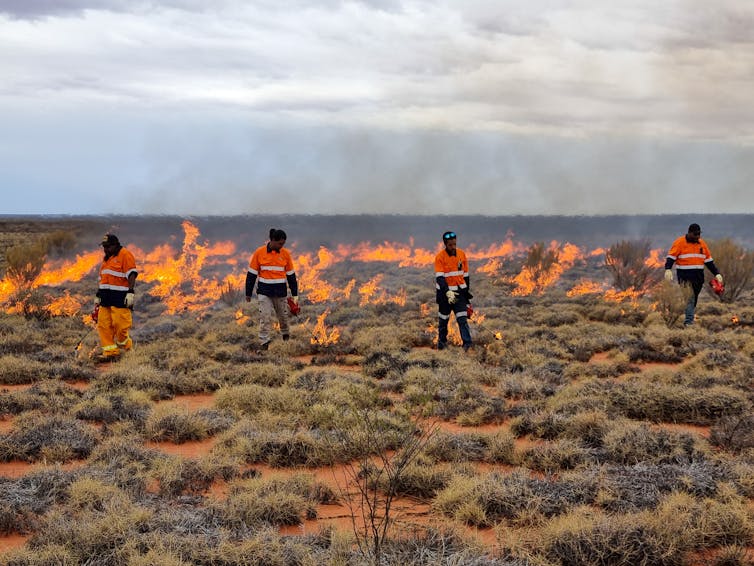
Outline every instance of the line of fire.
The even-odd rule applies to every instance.
[[[404,308],[417,308],[427,319],[427,333],[434,333],[436,309],[430,300],[411,305],[405,282],[408,278],[433,289],[432,263],[437,250],[419,248],[410,242],[358,243],[308,251],[296,242],[291,243],[303,304],[320,306],[310,312],[318,312],[301,322],[311,335],[311,342],[322,346],[337,343],[341,332],[337,326],[328,324],[328,317],[339,307],[391,304]],[[241,249],[232,241],[207,242],[192,222],[182,221],[183,236],[181,248],[164,243],[149,250],[127,245],[137,258],[139,266],[138,292],[141,307],[161,308],[164,315],[194,313],[199,320],[225,297],[236,295],[241,303],[250,250]],[[557,287],[563,288],[564,274],[588,263],[604,265],[605,248],[587,250],[567,242],[542,243],[542,252],[554,258],[545,268],[525,260],[532,249],[508,236],[505,241],[485,247],[463,246],[471,263],[473,279],[487,278],[502,293],[515,297],[539,295]],[[44,291],[44,304],[40,306],[50,316],[80,317],[87,325],[92,296],[85,283],[95,287],[96,270],[101,261],[101,250],[95,249],[74,258],[50,260],[28,287]],[[611,286],[608,274],[601,280],[580,277],[563,289],[568,297],[589,294],[614,302],[636,301],[647,289],[616,290]],[[0,281],[0,302],[10,314],[32,308],[22,300],[18,283],[6,278]],[[663,250],[653,249],[645,265],[660,270],[664,262]],[[485,326],[485,312],[476,306],[470,325],[480,330]],[[250,314],[239,307],[235,317],[238,324],[248,324]],[[501,332],[487,328],[500,340]],[[451,335],[448,339],[460,341],[460,337]]]

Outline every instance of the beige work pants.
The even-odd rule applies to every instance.
[[[271,297],[264,295],[258,295],[258,304],[260,316],[259,325],[259,339],[262,344],[269,342],[271,340],[272,324],[272,319],[273,311],[276,315],[280,326],[281,335],[285,336],[289,336],[288,309],[286,297]]]

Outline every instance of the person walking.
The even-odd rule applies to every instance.
[[[467,314],[467,308],[472,297],[470,291],[470,281],[468,263],[465,253],[457,247],[457,234],[452,231],[445,231],[442,236],[444,247],[436,256],[434,261],[435,273],[436,301],[439,309],[437,350],[441,350],[447,348],[448,325],[451,311],[455,316],[463,344],[463,348],[466,352],[472,347],[472,343]]]
[[[290,288],[292,301],[298,306],[298,285],[291,254],[284,247],[287,237],[283,230],[272,228],[269,233],[269,242],[255,250],[250,260],[249,267],[246,278],[246,301],[250,302],[256,283],[257,289],[258,306],[260,315],[259,326],[259,337],[262,350],[267,350],[271,341],[272,321],[273,311],[277,317],[283,341],[287,341],[290,337],[288,318],[287,287]]]
[[[665,268],[665,280],[673,281],[672,267],[675,263],[678,283],[691,287],[692,293],[686,306],[685,313],[684,326],[693,325],[698,297],[704,284],[704,267],[706,266],[715,277],[719,283],[723,284],[723,277],[715,265],[709,249],[706,243],[701,237],[701,229],[699,224],[693,223],[688,226],[688,232],[674,241],[666,257]]]
[[[132,311],[135,297],[134,288],[138,272],[133,254],[121,245],[117,236],[107,233],[101,243],[104,253],[104,258],[99,271],[99,284],[95,300],[95,317],[102,350],[100,361],[112,361],[118,359],[122,352],[130,350],[134,344],[128,332],[132,326]]]

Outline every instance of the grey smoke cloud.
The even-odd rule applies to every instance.
[[[0,0],[0,186],[7,195],[7,213],[129,213],[222,214],[284,211],[290,202],[301,212],[342,213],[371,212],[497,214],[622,214],[695,211],[750,212],[754,209],[751,193],[754,111],[748,96],[753,90],[754,4],[737,0],[599,1],[550,0],[541,2],[469,0],[461,4],[448,0],[281,1],[117,0]]]

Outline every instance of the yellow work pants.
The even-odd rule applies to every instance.
[[[131,350],[132,345],[132,340],[129,335],[129,330],[132,325],[132,313],[130,309],[117,307],[100,307],[99,312],[97,328],[99,335],[103,355],[107,357],[120,355],[121,351]]]

